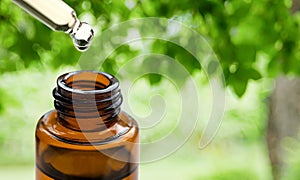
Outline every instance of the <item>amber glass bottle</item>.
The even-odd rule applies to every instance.
[[[47,113],[39,120],[36,130],[36,180],[138,180],[139,145],[139,133],[137,123],[128,115],[120,109],[122,101],[122,96],[119,87],[119,82],[116,78],[109,74],[92,71],[79,71],[61,75],[57,80],[57,86],[53,91],[55,109]]]

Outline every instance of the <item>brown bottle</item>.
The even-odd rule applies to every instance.
[[[57,80],[57,86],[53,91],[55,109],[47,113],[39,120],[36,130],[36,180],[134,180],[138,180],[139,142],[139,131],[136,121],[120,109],[122,101],[122,96],[119,87],[119,82],[116,78],[109,74],[92,71],[79,71],[61,75]]]

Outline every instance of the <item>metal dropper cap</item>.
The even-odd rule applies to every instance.
[[[62,31],[69,34],[73,39],[74,44],[77,49],[81,51],[84,51],[88,49],[94,36],[94,32],[91,26],[84,22],[80,22],[76,16],[75,11],[69,6],[61,0],[13,0],[15,3],[28,12],[53,30],[58,31]]]

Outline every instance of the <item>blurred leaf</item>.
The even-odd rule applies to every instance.
[[[252,45],[251,45],[244,44],[240,45],[235,46],[237,47],[236,52],[237,50],[237,55],[238,59],[241,64],[244,64],[244,66],[251,66],[252,64],[256,59],[256,47]]]
[[[242,97],[246,91],[248,83],[248,80],[244,80],[234,79],[236,80],[231,81],[233,82],[229,81],[231,86],[233,87],[234,91],[238,97]]]
[[[116,61],[113,59],[108,58],[101,66],[101,70],[111,74],[114,74],[118,71],[113,67],[116,67]]]
[[[251,68],[252,69],[248,69],[245,71],[243,73],[244,76],[250,78],[248,79],[258,80],[262,78],[261,74],[256,70]]]
[[[236,72],[232,74],[230,74],[228,80],[227,78],[227,82],[233,87],[235,93],[240,97],[244,94],[247,88],[248,83],[249,79],[257,80],[261,78],[262,77],[260,73],[256,70],[252,68],[245,68],[239,67]]]
[[[160,74],[156,74],[153,73],[149,74],[145,77],[148,77],[149,82],[151,85],[155,85],[160,83],[162,79],[162,76]]]

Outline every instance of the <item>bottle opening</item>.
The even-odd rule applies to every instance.
[[[67,73],[61,76],[57,79],[57,91],[64,96],[71,97],[71,94],[76,100],[76,96],[80,96],[84,98],[88,98],[92,95],[95,95],[91,97],[94,97],[99,95],[103,96],[105,94],[110,93],[108,94],[113,93],[113,95],[115,91],[119,91],[119,81],[113,76],[109,74],[103,72],[91,71],[77,71],[73,72]]]
[[[107,87],[111,85],[111,82],[108,76],[104,74],[91,71],[76,71],[78,72],[74,72],[67,75],[62,79],[62,83],[63,83],[68,87],[75,90],[88,91],[94,91],[106,89]]]
[[[84,131],[97,129],[112,125],[116,122],[116,118],[121,111],[120,107],[122,103],[122,96],[119,87],[119,81],[113,76],[104,72],[90,71],[76,71],[74,72],[67,73],[57,78],[57,87],[53,91],[53,95],[55,99],[54,104],[61,122],[71,129],[82,130]]]

